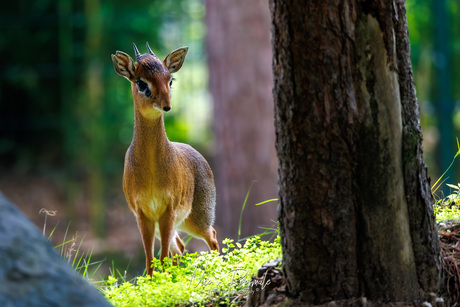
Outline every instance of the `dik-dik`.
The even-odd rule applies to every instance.
[[[184,231],[198,238],[204,239],[211,250],[219,250],[215,229],[211,226],[214,224],[216,196],[213,174],[207,162],[200,153],[188,145],[169,141],[165,131],[163,113],[171,110],[171,85],[173,81],[171,74],[176,73],[183,65],[189,47],[183,47],[171,52],[161,61],[152,51],[147,43],[148,54],[141,54],[134,43],[134,49],[136,57],[136,62],[126,53],[118,51],[112,57],[114,67],[117,73],[131,82],[131,89],[134,102],[134,132],[132,141],[126,153],[123,180],[123,189],[128,203],[136,218],[141,235],[145,252],[147,274],[152,275],[151,261],[153,260],[153,243],[156,235],[161,241],[161,261],[171,253],[173,257],[183,253],[185,247],[176,230]]]

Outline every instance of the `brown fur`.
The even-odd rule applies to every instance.
[[[123,188],[128,204],[137,218],[146,256],[147,274],[152,275],[151,262],[153,258],[153,243],[155,235],[161,238],[161,260],[169,256],[170,248],[173,255],[182,255],[185,247],[175,230],[181,230],[206,241],[211,250],[220,250],[216,237],[216,232],[212,226],[214,222],[216,196],[213,175],[208,163],[195,149],[188,145],[169,141],[165,132],[162,110],[170,110],[170,86],[171,74],[177,71],[181,68],[187,52],[187,48],[180,48],[170,53],[162,62],[152,54],[141,55],[136,63],[125,53],[118,51],[112,57],[116,72],[130,81],[134,101],[135,119],[133,140],[126,153],[123,180]],[[136,83],[139,79],[147,83],[151,94],[150,98],[139,90]]]

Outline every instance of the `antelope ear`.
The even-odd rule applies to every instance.
[[[164,65],[168,69],[170,73],[174,73],[178,71],[182,66],[185,60],[186,55],[188,51],[188,47],[182,47],[173,51],[167,55],[163,61]]]
[[[127,54],[123,52],[117,50],[115,55],[111,55],[115,70],[120,76],[124,77],[130,81],[133,82],[135,81],[134,78],[135,67],[134,62],[131,57]]]

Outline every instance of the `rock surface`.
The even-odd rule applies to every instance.
[[[99,292],[70,267],[68,263],[61,258],[50,244],[20,210],[0,193],[0,306],[111,306]]]

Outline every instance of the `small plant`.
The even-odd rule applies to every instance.
[[[433,194],[437,193],[436,192],[444,181],[448,179],[447,178],[443,180],[442,179],[452,166],[456,159],[460,154],[460,145],[458,139],[457,140],[457,147],[458,149],[450,165],[449,166],[436,182],[435,182],[431,188],[432,195]]]
[[[64,235],[63,242],[55,246],[54,247],[63,259],[67,260],[70,265],[85,278],[89,279],[93,278],[102,264],[104,260],[97,261],[95,262],[91,262],[92,255],[92,251],[88,253],[81,252],[81,246],[85,237],[82,238],[78,244],[78,233],[76,233],[71,239],[67,240],[67,237],[70,226],[70,222],[67,227]],[[45,215],[45,219],[43,229],[43,236],[46,237],[46,233],[47,219],[48,216],[55,216],[57,211],[50,211],[43,208],[39,211],[39,214],[44,213]],[[54,227],[48,236],[48,240],[50,241],[59,223],[59,221]],[[90,275],[90,266],[92,270]]]
[[[204,306],[209,304],[230,306],[235,305],[248,294],[251,278],[263,264],[271,260],[281,258],[281,248],[279,235],[273,242],[260,240],[260,236],[255,236],[246,240],[244,244],[227,239],[222,242],[227,246],[222,249],[222,256],[214,251],[210,253],[206,252],[187,254],[182,257],[179,265],[174,266],[170,259],[166,258],[163,266],[157,258],[152,261],[153,272],[152,277],[148,276],[139,277],[132,281],[128,282],[122,279],[121,281],[113,275],[108,278],[103,292],[108,300],[116,306]]]
[[[436,201],[433,207],[437,222],[452,220],[460,221],[460,195],[459,197],[460,184],[457,185],[445,184],[449,187],[453,189],[453,193],[445,197],[439,197],[436,193],[440,187],[448,178],[442,179],[448,171],[453,165],[456,159],[460,154],[460,144],[457,138],[457,147],[458,149],[450,165],[434,184],[431,188],[431,191]]]
[[[438,200],[433,207],[434,213],[435,213],[437,222],[442,222],[450,220],[454,220],[460,223],[460,193],[459,195],[460,188],[460,184],[457,185],[445,184],[449,187],[453,189],[453,193],[444,198]]]

